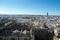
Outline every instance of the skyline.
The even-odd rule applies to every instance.
[[[0,14],[22,14],[35,15],[46,15],[47,11],[49,14],[50,15],[60,15],[60,0],[0,0]]]

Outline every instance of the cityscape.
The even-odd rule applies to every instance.
[[[0,0],[0,40],[60,40],[60,0]]]
[[[0,40],[60,40],[59,37],[60,39],[60,16],[52,16],[48,14],[48,13],[47,11],[47,15],[43,16],[45,15],[0,15]]]

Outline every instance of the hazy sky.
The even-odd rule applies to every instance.
[[[0,0],[0,14],[25,14],[38,15],[46,15],[47,11],[50,15],[60,15],[60,0]]]

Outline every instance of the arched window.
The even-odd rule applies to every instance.
[[[3,40],[1,37],[0,40]]]
[[[11,40],[15,40],[15,38],[11,38]]]
[[[26,40],[27,40],[27,38],[23,39]]]

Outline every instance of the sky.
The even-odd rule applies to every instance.
[[[50,15],[60,15],[60,0],[0,0],[0,14],[21,14],[26,15],[24,14],[33,15],[46,15],[47,11],[49,14]]]

